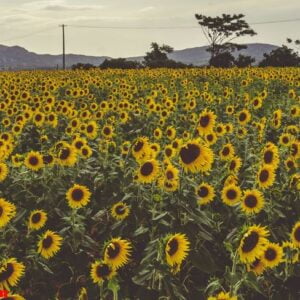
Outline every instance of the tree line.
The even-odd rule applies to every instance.
[[[247,45],[242,45],[235,42],[236,39],[243,36],[253,36],[257,34],[244,19],[245,15],[241,14],[222,14],[221,16],[213,17],[197,14],[195,16],[208,43],[207,50],[210,54],[209,66],[214,67],[221,67],[225,68],[234,67],[247,67],[252,66],[255,62],[255,58],[245,55],[239,54],[237,58],[233,57],[233,52],[238,52],[243,49],[247,49]],[[172,53],[175,50],[170,46],[153,42],[150,47],[150,51],[146,53],[142,62],[128,60],[124,58],[110,59],[105,59],[99,67],[102,69],[112,68],[123,69],[135,69],[147,67],[150,68],[159,68],[163,67],[170,68],[185,68],[194,66],[178,62],[168,58],[168,54]],[[290,48],[286,45],[282,45],[269,53],[264,53],[264,59],[257,66],[264,67],[272,66],[277,67],[288,67],[300,65],[300,58],[297,52]],[[80,63],[72,66],[72,69],[88,69],[96,67],[90,64],[82,64]],[[298,49],[300,45],[300,40],[294,40],[287,38],[287,44],[293,44]]]

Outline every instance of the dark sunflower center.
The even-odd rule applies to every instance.
[[[230,151],[229,147],[224,147],[222,151],[222,153],[225,157],[226,156],[230,153]]]
[[[110,135],[111,131],[110,128],[106,127],[105,127],[103,132],[104,132],[105,135]]]
[[[246,115],[243,111],[243,113],[240,113],[239,118],[240,121],[242,122],[246,120]]]
[[[181,147],[180,154],[181,160],[182,160],[184,164],[190,164],[194,162],[199,156],[201,151],[200,152],[200,147],[194,144],[187,144],[187,146],[182,148]]]
[[[52,237],[48,235],[47,237],[43,239],[42,243],[42,247],[45,249],[46,249],[50,248],[53,243],[53,241]]]
[[[203,198],[207,196],[209,193],[209,191],[207,187],[203,186],[198,190],[198,196]]]
[[[40,121],[42,119],[41,115],[36,115],[35,119],[37,120],[35,121]]]
[[[168,170],[166,173],[166,176],[168,180],[170,180],[174,178],[174,175],[172,171]]]
[[[269,176],[269,172],[266,170],[262,170],[260,173],[259,178],[260,182],[266,182],[268,180]]]
[[[289,141],[290,140],[286,137],[285,136],[282,140],[284,144],[287,144]]]
[[[83,150],[82,148],[82,153],[84,156],[88,155],[88,151],[85,147]]]
[[[123,205],[118,205],[115,209],[116,214],[121,215],[123,215],[125,212],[125,206]]]
[[[210,143],[213,139],[213,136],[214,135],[210,134],[206,136],[207,139]]]
[[[294,162],[290,160],[287,162],[288,169],[289,167],[290,169],[294,167]]]
[[[273,158],[273,152],[271,151],[266,151],[264,154],[264,161],[266,164],[270,164],[272,162]]]
[[[276,259],[277,253],[274,249],[270,248],[269,248],[265,251],[265,255],[264,255],[267,260],[270,261],[274,261],[272,260]]]
[[[299,243],[300,241],[300,226],[298,227],[297,227],[294,233],[294,237]]]
[[[7,280],[11,277],[14,272],[14,268],[12,263],[8,263],[5,270],[1,271],[0,274],[0,281],[1,283]]]
[[[174,141],[176,142],[172,142],[174,143],[172,145],[174,149],[175,147],[175,150],[178,146],[178,142]]]
[[[237,196],[237,192],[235,190],[231,189],[229,189],[226,194],[227,198],[231,200],[234,200]]]
[[[297,146],[296,144],[292,144],[291,148],[291,152],[292,156],[295,156],[296,155],[298,151]]]
[[[151,162],[147,162],[142,165],[144,166],[142,166],[140,171],[143,176],[148,176],[152,173],[154,168],[152,163]]]
[[[255,106],[257,106],[259,102],[258,100],[255,100],[254,103]]]
[[[236,166],[236,161],[234,160],[232,160],[230,164],[230,170],[234,170]]]
[[[166,188],[172,188],[173,186],[174,185],[170,182],[168,182],[166,181],[164,185],[165,185]]]
[[[46,164],[50,164],[53,160],[53,159],[52,155],[44,155],[43,158],[43,162]]]
[[[118,243],[112,243],[112,244],[108,246],[107,251],[108,256],[111,260],[112,259],[116,258],[119,254],[121,249]]]
[[[244,238],[243,242],[242,251],[245,253],[251,252],[257,245],[259,240],[259,236],[257,232],[253,231],[248,235],[248,236]]]
[[[61,150],[60,155],[60,159],[65,160],[70,156],[70,149],[66,148],[65,148]]]
[[[247,196],[246,196],[245,200],[245,204],[247,207],[252,208],[256,207],[258,200],[257,202],[257,198],[253,195],[249,195]]]
[[[207,115],[201,117],[199,122],[201,126],[202,127],[206,127],[208,126],[210,121],[210,117]]]
[[[96,273],[99,278],[101,278],[109,276],[109,275],[111,272],[111,271],[108,265],[106,264],[101,265],[97,266]]]
[[[139,152],[143,147],[144,143],[142,141],[138,141],[135,145],[134,147],[134,151],[137,152]]]
[[[176,238],[173,238],[172,240],[168,242],[169,250],[167,251],[170,256],[173,256],[177,251],[179,247],[179,244]]]
[[[166,150],[165,148],[165,152],[168,157],[170,157],[172,153],[172,150],[170,148],[167,148]]]
[[[172,135],[172,130],[167,130],[167,135],[170,136]]]
[[[32,223],[38,223],[41,219],[41,214],[40,213],[36,213],[32,215],[31,219]]]
[[[254,268],[258,266],[260,262],[260,259],[255,259],[255,260],[251,265],[252,268]]]
[[[3,208],[4,207],[0,206],[0,218],[2,216],[3,212]]]
[[[78,150],[79,149],[83,146],[83,142],[81,141],[77,141],[75,144],[75,146]]]
[[[39,161],[37,157],[33,156],[29,158],[29,164],[33,166],[34,166],[38,165]]]
[[[77,201],[81,201],[84,195],[83,191],[80,189],[74,189],[72,192],[72,200]]]
[[[92,125],[88,125],[87,128],[87,132],[89,133],[93,132],[94,127]]]

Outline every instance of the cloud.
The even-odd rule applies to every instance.
[[[41,8],[42,10],[51,11],[80,11],[97,10],[102,9],[105,7],[101,5],[89,5],[91,6],[83,5],[59,5],[55,4],[53,5],[48,5]]]
[[[151,6],[147,6],[149,7],[145,7],[139,10],[139,12],[146,12],[151,11],[155,9],[155,7]]]

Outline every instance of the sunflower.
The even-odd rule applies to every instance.
[[[78,295],[79,293],[78,297],[78,300],[88,300],[88,296],[86,288],[82,287],[79,292]]]
[[[148,138],[144,137],[139,137],[134,143],[132,149],[132,154],[136,160],[139,160],[143,158],[147,157],[147,156],[149,152],[149,147]]]
[[[109,280],[113,278],[116,274],[116,269],[111,265],[105,262],[101,261],[95,261],[91,266],[91,268],[90,275],[94,283],[101,284],[106,280]]]
[[[249,111],[246,109],[244,109],[237,114],[239,124],[244,125],[248,123],[251,119],[251,115]]]
[[[87,187],[82,185],[74,184],[66,193],[66,198],[68,202],[68,204],[71,208],[76,209],[80,208],[87,205],[87,204],[90,200],[91,193]]]
[[[264,271],[266,266],[264,264],[261,258],[256,258],[252,263],[247,265],[247,270],[248,272],[252,271],[253,272],[257,275],[261,275]]]
[[[228,160],[232,159],[235,153],[235,150],[232,144],[231,143],[227,143],[229,144],[224,145],[219,153],[220,156],[222,160]]]
[[[156,128],[153,133],[154,138],[156,139],[160,139],[162,136],[162,132],[160,128]]]
[[[0,198],[0,228],[5,226],[15,215],[16,213],[16,209],[15,205],[11,203],[3,198]]]
[[[13,168],[14,167],[20,167],[22,164],[24,159],[22,155],[18,154],[16,154],[11,157],[12,161]]]
[[[26,300],[25,298],[17,294],[10,294],[6,297],[4,298],[0,298],[3,300]]]
[[[110,125],[105,125],[102,129],[102,133],[103,137],[105,137],[107,139],[111,139],[113,136],[114,130],[112,126]]]
[[[170,181],[174,180],[178,180],[179,176],[178,178],[179,170],[176,168],[171,164],[168,164],[164,171],[164,175],[166,179]]]
[[[157,177],[158,176],[160,171],[160,167],[158,161],[153,159],[149,160],[147,160],[142,163],[139,168],[137,172],[138,178],[138,182],[145,183],[150,183],[154,181]]]
[[[73,139],[72,144],[72,145],[77,151],[81,151],[79,150],[88,143],[86,141],[85,139],[78,136],[77,136]]]
[[[274,268],[275,267],[282,262],[283,252],[283,250],[281,246],[275,243],[268,243],[268,244],[262,256],[262,261],[266,267]]]
[[[207,145],[212,145],[216,143],[218,137],[217,136],[215,132],[211,132],[205,135],[205,141],[209,144]]]
[[[112,206],[111,211],[111,216],[117,220],[122,220],[129,216],[130,210],[130,208],[125,204],[127,203],[122,202],[118,202]]]
[[[174,148],[173,149],[172,145],[167,145],[164,150],[164,154],[166,157],[170,159],[170,158],[174,157],[176,152]]]
[[[300,248],[300,221],[296,222],[296,223],[293,228],[290,237],[291,235],[291,240],[294,246]]]
[[[214,200],[215,194],[214,187],[209,184],[205,183],[201,183],[196,189],[196,194],[198,202],[199,205],[203,205],[207,204],[212,201]]]
[[[175,138],[176,134],[176,130],[173,126],[169,126],[166,130],[166,137],[167,135],[168,139],[173,140]]]
[[[224,186],[222,190],[222,194],[221,197],[224,203],[230,206],[234,206],[236,204],[240,202],[241,195],[241,191],[240,187],[234,184],[231,184]]]
[[[213,131],[213,128],[215,124],[216,116],[213,111],[207,111],[206,109],[200,114],[199,119],[197,130],[200,135],[205,135]]]
[[[229,291],[228,293],[221,291],[223,292],[221,292],[217,295],[215,297],[211,296],[206,299],[208,300],[237,300],[237,296],[230,296],[230,295]]]
[[[252,263],[256,260],[254,259],[260,258],[263,254],[268,244],[268,241],[266,237],[269,235],[269,231],[264,227],[258,225],[254,225],[249,227],[247,231],[243,236],[240,242],[240,244],[238,250],[241,262],[246,263]]]
[[[275,180],[275,173],[273,168],[271,167],[273,166],[266,165],[262,165],[259,170],[257,174],[257,181],[259,186],[264,189],[269,187],[272,186]]]
[[[4,259],[0,264],[0,289],[5,290],[10,290],[10,287],[13,287],[17,285],[20,279],[24,274],[25,268],[24,264],[19,262],[14,258],[7,258],[9,259]]]
[[[242,127],[241,128],[237,128],[237,137],[241,139],[245,137],[246,136],[248,132],[246,128]]]
[[[95,139],[97,136],[98,125],[97,124],[95,121],[91,121],[86,125],[85,132],[86,136],[90,139]]]
[[[241,207],[244,212],[244,213],[248,214],[259,213],[262,209],[264,206],[265,201],[264,198],[263,194],[258,190],[256,189],[252,190],[247,190],[243,192],[242,203]]]
[[[3,182],[6,178],[8,174],[8,170],[9,170],[7,166],[4,162],[0,162],[0,182]]]
[[[40,253],[44,258],[48,259],[52,257],[60,250],[62,242],[62,237],[53,231],[47,230],[41,237],[38,243],[38,253]]]
[[[235,156],[230,160],[229,167],[229,171],[234,174],[237,174],[239,171],[241,167],[242,163],[242,161],[240,157],[236,156]]]
[[[284,146],[290,146],[291,142],[294,140],[294,136],[288,133],[285,133],[281,134],[281,135],[279,139],[279,143]]]
[[[173,180],[169,180],[164,176],[163,176],[158,179],[158,186],[162,189],[168,192],[173,192],[177,190],[178,190],[179,184],[179,180],[177,179]]]
[[[71,145],[65,144],[65,145],[61,147],[58,153],[57,159],[59,164],[62,166],[66,166],[73,167],[77,160],[77,152],[75,148]]]
[[[179,151],[180,162],[183,167],[185,171],[190,171],[194,173],[201,171],[205,172],[211,169],[214,158],[212,150],[208,147],[199,143],[195,138],[194,140],[189,141],[183,145],[181,147]]]
[[[28,228],[33,230],[37,230],[43,227],[45,224],[47,220],[47,215],[44,211],[40,210],[35,210],[30,213]]]
[[[189,251],[190,251],[190,243],[188,239],[185,234],[180,233],[176,233],[172,235],[168,235],[166,238],[166,243],[165,250],[166,260],[168,265],[171,266],[173,272],[176,273],[180,270],[180,267],[183,261],[187,256]]]
[[[230,115],[234,113],[234,106],[230,105],[226,106],[226,112],[229,116]]]
[[[29,169],[34,170],[32,171],[37,171],[42,168],[43,168],[44,164],[43,163],[43,159],[42,155],[38,152],[34,151],[30,151],[26,156],[26,157],[24,161],[25,166]]]
[[[272,143],[270,141],[266,146],[263,151],[263,162],[265,165],[269,165],[273,167],[272,168],[276,169],[278,167],[279,161],[278,147]]]
[[[112,238],[105,248],[104,253],[104,262],[111,265],[113,268],[117,269],[123,266],[128,263],[131,255],[131,251],[132,247],[130,242],[124,239],[118,238]]]

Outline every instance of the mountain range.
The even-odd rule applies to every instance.
[[[62,63],[62,55],[38,54],[29,51],[19,46],[11,46],[0,45],[0,69],[5,70],[9,69],[13,70],[30,69],[53,69],[60,68]],[[210,55],[206,50],[207,46],[189,48],[181,50],[176,50],[172,53],[168,55],[170,59],[187,64],[192,64],[196,66],[202,66],[208,63]],[[257,63],[262,59],[264,53],[269,53],[279,46],[263,43],[254,43],[250,44],[247,44],[248,48],[232,54],[237,57],[238,54],[249,55],[255,58]],[[110,59],[112,57],[104,56],[91,56],[72,54],[66,54],[66,67],[69,68],[74,64],[79,63],[87,63],[98,66],[106,59]],[[143,56],[139,56],[137,57],[128,57],[126,60],[143,61]]]

